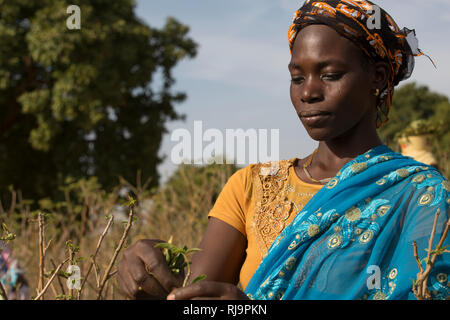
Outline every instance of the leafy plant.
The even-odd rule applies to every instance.
[[[440,134],[443,130],[444,126],[444,122],[430,119],[419,119],[421,120],[416,120],[410,123],[405,129],[398,132],[395,136],[396,140],[402,137],[417,136],[429,134]]]
[[[5,223],[2,223],[1,228],[2,226],[3,234],[4,235],[0,235],[0,241],[10,241],[15,239],[16,238],[16,234],[10,231]],[[1,250],[0,252],[1,254]]]
[[[414,82],[403,85],[396,89],[389,117],[388,123],[379,130],[380,137],[385,144],[395,151],[401,152],[401,148],[398,142],[399,133],[409,126],[414,120],[425,119],[439,122],[443,122],[443,132],[434,133],[432,139],[429,144],[432,148],[432,152],[436,157],[439,169],[447,179],[450,175],[450,131],[447,129],[450,123],[450,102],[449,97],[436,92],[426,86]]]
[[[20,189],[9,188],[9,201],[0,202],[0,237],[12,239],[16,233],[15,241],[9,241],[14,257],[20,264],[32,298],[67,300],[65,299],[90,300],[97,299],[99,290],[103,286],[100,299],[126,299],[116,279],[117,269],[116,264],[117,252],[142,238],[169,239],[172,234],[174,239],[167,242],[186,245],[179,248],[189,258],[183,262],[182,255],[177,251],[171,256],[175,259],[180,254],[180,260],[172,266],[180,272],[179,276],[183,283],[184,272],[190,272],[190,255],[196,251],[196,244],[200,242],[207,222],[205,213],[210,211],[217,197],[227,180],[238,168],[232,165],[209,165],[204,167],[180,166],[173,178],[163,187],[153,188],[137,175],[137,185],[121,179],[119,184],[111,191],[104,190],[95,177],[66,180],[58,189],[62,196],[55,198],[49,195],[45,201],[33,200],[37,207],[31,206],[31,201],[24,197]],[[74,289],[72,296],[68,291],[67,280],[72,274],[66,270],[70,258],[66,244],[66,240],[71,240],[76,254],[72,259],[82,272],[80,290]],[[3,221],[10,232],[5,232],[1,225]],[[128,213],[128,219],[125,226],[121,222]],[[205,278],[204,274],[191,282],[196,282]],[[124,187],[132,197],[123,194]],[[44,253],[41,265],[40,252]],[[42,288],[37,287],[41,278]],[[43,223],[39,230],[39,219]],[[137,217],[139,223],[133,223]]]
[[[437,257],[445,253],[450,253],[450,250],[448,250],[449,245],[443,246],[443,244],[448,234],[450,226],[450,218],[446,222],[444,231],[435,249],[432,249],[432,246],[436,230],[438,218],[440,214],[440,209],[438,209],[435,216],[434,222],[429,240],[429,248],[424,250],[428,253],[426,257],[422,259],[419,258],[418,253],[418,248],[417,243],[413,240],[414,257],[419,269],[419,273],[417,273],[417,279],[415,280],[412,279],[412,290],[414,294],[418,300],[431,300],[432,296],[427,287],[428,278],[434,266]],[[423,263],[426,263],[424,268]]]
[[[189,249],[186,245],[181,248],[176,246],[172,244],[172,236],[167,242],[159,243],[154,246],[163,249],[163,253],[165,256],[167,265],[171,271],[174,275],[178,275],[183,273],[185,268],[187,269],[184,279],[183,284],[183,288],[188,284],[188,280],[191,274],[190,264],[192,263],[189,257],[189,255],[193,253],[202,250],[198,248],[193,248]],[[193,284],[206,278],[206,275],[202,274],[194,279],[190,284]]]

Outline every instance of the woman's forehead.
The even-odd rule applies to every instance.
[[[305,59],[311,60],[309,59],[338,63],[345,63],[354,59],[361,55],[362,53],[360,49],[348,39],[342,36],[329,26],[323,25],[311,25],[302,29],[298,34],[293,46],[292,61],[294,62]]]

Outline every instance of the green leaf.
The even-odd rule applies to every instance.
[[[155,247],[160,248],[171,250],[174,250],[179,249],[177,247],[169,243],[159,243],[155,245]]]
[[[446,245],[446,246],[436,248],[430,252],[432,253],[430,254],[442,255],[447,249],[448,247],[449,249],[450,245]],[[426,250],[428,251],[427,248]]]
[[[186,251],[184,248],[175,248],[177,249],[173,249],[173,253],[175,254],[179,254],[184,253],[185,255]]]
[[[193,252],[197,252],[203,250],[199,248],[190,248],[192,249],[188,249],[186,252],[186,254],[189,254]]]
[[[170,264],[171,259],[172,261],[172,256],[170,250],[166,249],[164,249],[164,253],[167,265],[168,264]]]
[[[192,282],[192,284],[194,284],[200,281],[205,279],[206,277],[206,275],[204,274],[201,275],[195,278]]]
[[[177,256],[175,260],[174,266],[180,269],[184,269],[184,268],[186,265],[185,256],[181,254]]]
[[[129,196],[128,197],[128,201],[122,201],[122,206],[127,207],[134,207],[136,202],[136,201],[133,197]]]

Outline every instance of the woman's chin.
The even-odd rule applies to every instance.
[[[325,141],[330,139],[334,137],[333,132],[330,132],[329,128],[312,128],[304,126],[308,134],[311,138],[312,139],[316,141]]]

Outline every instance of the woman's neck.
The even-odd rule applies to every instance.
[[[354,138],[344,136],[326,141],[319,142],[318,150],[311,164],[311,168],[315,167],[321,171],[333,174],[336,174],[344,165],[358,156],[377,146],[383,144],[375,129],[370,135],[367,134],[367,130],[365,135],[353,135]]]

